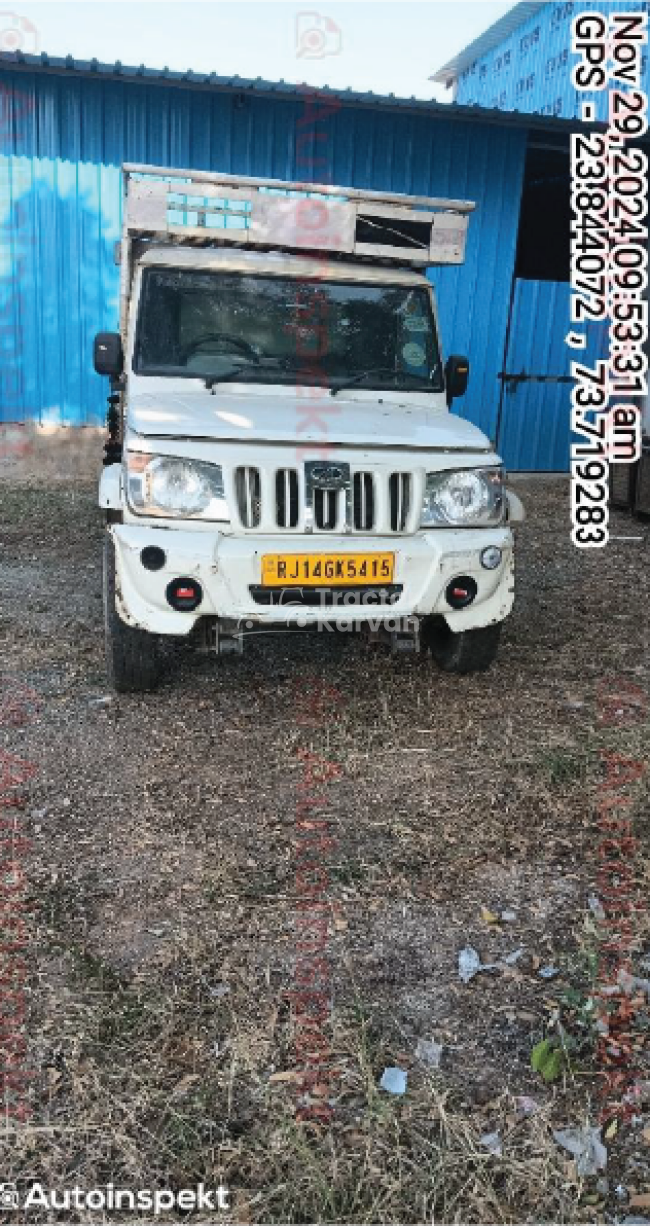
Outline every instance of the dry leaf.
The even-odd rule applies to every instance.
[[[336,931],[344,931],[348,929],[348,921],[340,917],[336,917],[334,921],[334,927]]]
[[[604,1134],[606,1140],[610,1140],[615,1137],[618,1130],[618,1120],[614,1119],[607,1127]]]
[[[646,1144],[650,1145],[650,1127],[646,1127],[642,1133],[642,1139]]]
[[[487,908],[483,906],[481,908],[481,918],[483,922],[489,925],[498,923],[499,920],[499,916]]]
[[[650,1208],[650,1193],[639,1194],[634,1195],[630,1198],[629,1205],[630,1208],[634,1208],[645,1209]]]
[[[200,1080],[199,1076],[195,1074],[188,1074],[182,1078],[180,1082],[176,1086],[173,1091],[173,1098],[179,1098],[186,1094],[189,1088],[198,1081]]]
[[[248,1224],[253,1222],[253,1211],[249,1201],[241,1201],[237,1200],[236,1207],[236,1221],[244,1226],[248,1226]]]
[[[274,1073],[270,1076],[269,1081],[278,1083],[283,1082],[300,1081],[300,1076],[296,1071],[290,1070],[285,1071]]]

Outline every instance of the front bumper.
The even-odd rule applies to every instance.
[[[236,537],[215,531],[196,531],[147,525],[120,524],[109,527],[115,543],[117,612],[126,623],[161,635],[186,636],[199,618],[207,616],[240,623],[242,627],[269,624],[308,626],[400,621],[415,616],[442,615],[454,632],[502,621],[510,612],[514,596],[513,537],[509,528],[420,531],[412,536],[388,537],[336,536],[320,534],[305,536],[254,536]],[[394,584],[402,587],[393,602],[375,604],[259,605],[253,595],[261,582],[261,556],[267,553],[372,553],[392,551],[395,555]],[[204,600],[194,612],[178,612],[171,608],[166,597],[168,583],[178,577],[199,580]],[[451,609],[444,594],[450,581],[460,575],[474,578],[478,591],[472,604],[463,609]],[[140,558],[143,548],[153,545],[160,547],[167,557],[163,568],[155,572],[145,569]],[[493,544],[502,550],[502,564],[492,572],[481,566],[480,553]]]

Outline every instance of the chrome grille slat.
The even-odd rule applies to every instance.
[[[390,525],[392,531],[401,533],[405,531],[411,504],[411,474],[404,472],[393,472],[390,477],[389,483],[390,505]]]
[[[296,470],[286,468],[278,470],[275,483],[276,519],[278,527],[286,529],[295,529],[298,523],[299,515],[299,497],[298,474]]]
[[[353,478],[353,527],[355,531],[372,531],[375,527],[375,506],[373,474],[369,472],[356,472]]]
[[[339,523],[339,494],[337,490],[318,489],[314,490],[314,516],[315,526],[318,531],[336,531]]]
[[[261,513],[261,487],[260,472],[258,468],[249,466],[237,468],[235,472],[235,487],[239,516],[244,528],[253,529],[260,527]]]

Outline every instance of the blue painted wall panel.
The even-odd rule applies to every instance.
[[[572,360],[592,367],[608,350],[607,332],[609,321],[593,323],[586,328],[587,346],[584,351],[570,350],[565,343],[565,336],[573,326],[570,321],[570,287],[568,283],[516,280],[512,319],[505,370],[510,374],[525,373],[536,375],[569,376]],[[571,384],[533,381],[508,386],[504,392],[499,435],[499,447],[509,470],[565,471],[569,468]]]
[[[92,337],[97,330],[115,328],[118,314],[118,272],[113,263],[113,244],[120,234],[120,163],[134,161],[282,178],[312,178],[361,187],[474,199],[479,206],[471,221],[466,264],[462,268],[438,270],[432,275],[439,292],[442,335],[446,352],[468,352],[472,363],[470,391],[454,408],[495,438],[500,387],[497,375],[502,366],[527,135],[525,130],[406,112],[335,106],[315,127],[326,139],[316,138],[302,99],[242,97],[227,91],[212,92],[33,72],[3,72],[0,77],[11,99],[13,122],[3,124],[0,136],[0,355],[0,419],[98,425],[104,418],[106,385],[91,369]]]
[[[535,15],[529,18],[498,45],[464,69],[458,78],[456,100],[460,104],[477,104],[485,107],[567,117],[581,116],[581,102],[591,100],[596,103],[597,117],[607,121],[607,91],[577,93],[571,82],[571,68],[578,60],[571,52],[571,22],[581,12],[650,11],[648,0],[625,0],[624,4],[609,0],[569,0],[561,3],[545,3]],[[644,89],[650,91],[650,63],[646,47],[641,58]]]

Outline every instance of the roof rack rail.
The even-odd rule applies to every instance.
[[[136,238],[159,239],[168,242],[210,246],[223,245],[322,253],[420,266],[456,264],[463,263],[469,214],[475,207],[474,202],[373,191],[337,186],[130,164],[123,165],[125,193],[124,238],[128,244]]]

